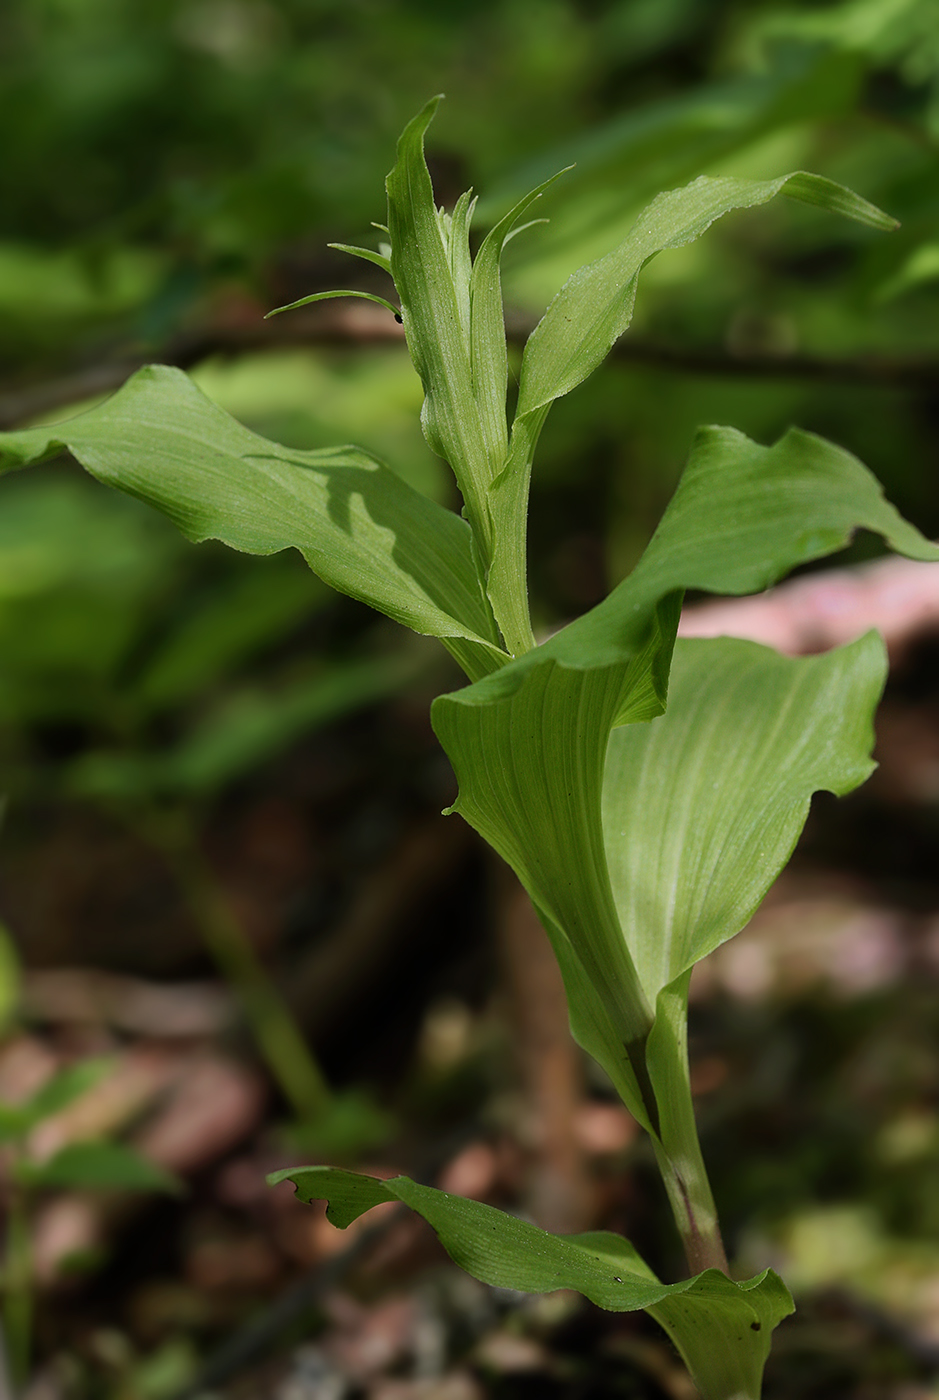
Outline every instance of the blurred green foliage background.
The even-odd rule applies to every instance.
[[[471,183],[480,193],[479,228],[545,175],[574,164],[543,199],[542,222],[510,245],[505,296],[514,325],[528,324],[574,267],[609,248],[653,194],[705,172],[769,176],[801,165],[846,182],[902,220],[888,238],[783,201],[727,221],[691,247],[661,255],[642,276],[630,360],[616,360],[557,408],[545,435],[532,506],[532,570],[539,621],[557,622],[590,605],[633,564],[672,489],[699,421],[729,422],[766,442],[794,421],[849,446],[880,475],[897,504],[931,533],[939,532],[939,500],[931,485],[937,426],[935,382],[927,372],[939,352],[939,12],[938,0],[861,0],[825,5],[692,0],[514,0],[495,3],[292,0],[7,0],[0,14],[0,184],[0,409],[10,423],[30,416],[29,388],[62,380],[47,418],[67,415],[70,384],[85,398],[102,366],[175,355],[188,335],[197,383],[254,429],[302,447],[356,440],[439,499],[453,499],[445,467],[425,447],[416,422],[421,390],[399,341],[333,346],[291,344],[238,352],[271,305],[335,284],[376,286],[326,241],[369,241],[383,213],[383,180],[401,124],[436,89],[448,95],[430,135],[430,160],[442,203]],[[183,546],[164,523],[79,481],[60,482],[55,467],[33,481],[6,484],[0,555],[0,625],[9,667],[0,702],[18,737],[54,710],[99,740],[157,719],[146,678],[179,626],[212,628],[220,594],[264,576],[278,598],[211,674],[203,655],[187,701],[261,660],[324,600],[292,559],[267,569]],[[644,344],[672,353],[668,367],[641,355]]]
[[[480,230],[547,175],[573,164],[542,201],[543,222],[510,244],[504,276],[510,328],[530,325],[571,270],[610,248],[654,194],[705,173],[767,177],[803,167],[842,181],[898,218],[902,228],[888,237],[784,201],[728,219],[691,247],[662,255],[643,274],[628,349],[557,407],[545,431],[533,488],[530,547],[537,623],[558,623],[593,605],[634,563],[668,500],[699,422],[729,423],[768,443],[794,421],[851,449],[884,481],[889,497],[929,535],[939,532],[939,0],[853,0],[803,4],[763,0],[3,0],[0,16],[0,410],[5,426],[35,418],[37,387],[49,389],[46,419],[67,417],[125,363],[183,358],[206,393],[255,430],[304,448],[357,441],[439,500],[453,500],[448,475],[419,435],[420,386],[398,338],[373,320],[345,336],[291,333],[286,316],[261,346],[261,316],[272,306],[333,285],[386,289],[326,242],[374,243],[397,132],[432,92],[446,92],[427,152],[441,203],[474,186]],[[6,913],[29,963],[65,958],[172,976],[193,968],[192,948],[144,949],[144,935],[108,940],[99,928],[52,932],[25,886],[73,812],[192,808],[197,829],[219,825],[220,798],[262,792],[274,762],[306,733],[411,688],[422,714],[428,694],[456,679],[431,647],[416,647],[355,604],[332,598],[292,555],[257,561],[186,544],[167,522],[130,500],[106,494],[61,461],[0,485],[0,768],[9,798]],[[375,790],[405,792],[374,820],[396,829],[445,800],[448,781],[391,747],[388,779],[370,776]],[[363,852],[391,839],[370,834],[348,850],[350,889]],[[287,920],[265,949],[289,953],[298,925]],[[935,838],[935,804],[916,821]],[[793,1195],[812,1200],[812,1170]],[[755,1152],[755,1178],[776,1159]],[[388,739],[365,744],[372,763]]]

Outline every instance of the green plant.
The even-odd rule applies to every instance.
[[[380,1201],[402,1199],[428,1219],[455,1260],[485,1282],[537,1291],[573,1287],[608,1309],[647,1309],[672,1337],[706,1400],[757,1397],[773,1328],[793,1307],[787,1288],[771,1270],[743,1282],[731,1281],[697,1135],[689,1087],[686,1033],[687,988],[692,965],[741,928],[792,851],[814,790],[846,793],[869,775],[873,712],[885,675],[884,647],[874,634],[828,655],[793,661],[757,645],[727,640],[675,643],[684,589],[737,595],[766,588],[790,569],[843,547],[860,526],[912,558],[939,560],[939,551],[898,515],[859,460],[819,438],[794,430],[767,449],[726,427],[700,430],[681,484],[638,566],[601,604],[538,646],[532,634],[526,580],[526,514],[532,458],[551,404],[587,378],[629,325],[639,273],[657,252],[691,242],[726,212],[767,202],[780,192],[886,230],[894,221],[839,184],[800,172],[765,181],[702,178],[656,197],[619,247],[575,273],[556,296],[525,346],[511,432],[506,417],[508,374],[499,274],[501,250],[545,185],[528,195],[469,253],[470,193],[449,214],[436,208],[422,147],[436,99],[405,128],[388,182],[388,241],[380,250],[350,249],[392,275],[412,356],[424,384],[424,435],[453,470],[465,504],[462,519],[414,492],[384,466],[353,447],[302,453],[262,440],[205,400],[181,373],[156,366],[139,372],[111,401],[66,424],[0,437],[5,466],[23,466],[67,447],[95,477],[161,507],[193,539],[215,538],[258,555],[295,546],[325,581],[446,645],[472,684],[435,702],[432,721],[460,779],[458,810],[514,868],[538,909],[563,971],[575,1037],[602,1065],[651,1140],[693,1276],[673,1285],[658,1281],[627,1241],[607,1232],[559,1238],[493,1209],[400,1178],[387,1182],[325,1167],[286,1170],[303,1199],[328,1198],[330,1218],[343,1226]]]
[[[113,1067],[106,1057],[86,1057],[58,1070],[22,1103],[0,1103],[0,1138],[5,1160],[6,1229],[0,1283],[3,1300],[3,1324],[11,1379],[18,1388],[27,1379],[31,1345],[34,1283],[30,1243],[30,1225],[36,1199],[48,1190],[181,1191],[179,1179],[122,1142],[104,1138],[70,1141],[46,1158],[37,1158],[30,1143],[34,1131],[96,1085]],[[19,968],[11,938],[0,924],[0,1032],[4,1032],[15,1017],[18,998]]]

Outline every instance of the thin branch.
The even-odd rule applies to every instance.
[[[129,354],[49,380],[0,391],[0,429],[7,429],[84,400],[113,392],[141,365],[156,361],[186,369],[214,356],[231,356],[268,349],[307,346],[344,347],[394,345],[404,342],[403,328],[383,309],[363,302],[331,303],[268,322],[262,319],[232,327],[210,327],[174,338],[159,347]],[[615,346],[612,355],[617,360],[679,374],[755,379],[798,380],[905,390],[934,390],[939,383],[939,357],[895,357],[872,353],[851,357],[754,353],[743,356],[719,348],[699,349],[668,345],[627,335]],[[512,344],[522,345],[535,324],[530,318],[509,314],[507,335]]]

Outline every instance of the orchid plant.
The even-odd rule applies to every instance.
[[[140,370],[111,400],[66,423],[0,435],[1,465],[20,468],[67,448],[94,477],[162,508],[194,541],[213,537],[256,555],[296,547],[324,581],[420,633],[439,637],[471,683],[433,703],[432,722],[459,780],[457,811],[506,859],[531,895],[561,965],[574,1037],[598,1061],[650,1139],[686,1254],[689,1278],[660,1282],[627,1239],[605,1232],[558,1237],[508,1214],[400,1177],[386,1181],[324,1166],[286,1169],[303,1200],[327,1199],[329,1218],[342,1227],[384,1200],[403,1201],[428,1220],[455,1261],[482,1281],[523,1290],[576,1289],[607,1310],[647,1309],[675,1342],[704,1400],[757,1400],[773,1329],[794,1307],[785,1283],[771,1270],[738,1282],[730,1275],[695,1125],[687,1053],[687,991],[693,965],[742,928],[791,854],[816,790],[846,794],[871,773],[872,719],[887,669],[883,642],[873,633],[828,654],[795,659],[738,639],[675,641],[684,590],[739,595],[766,589],[793,568],[838,550],[862,527],[912,559],[938,560],[939,550],[897,514],[860,460],[816,436],[793,429],[768,448],[727,427],[701,428],[672,502],[635,570],[593,609],[539,644],[532,633],[526,577],[527,504],[533,459],[550,407],[594,372],[630,323],[639,274],[657,253],[694,241],[723,215],[785,195],[886,231],[895,221],[845,187],[801,171],[766,180],[702,177],[652,200],[621,245],[572,274],[524,345],[512,425],[506,413],[508,367],[500,279],[501,251],[545,186],[532,191],[470,251],[471,193],[448,212],[437,208],[423,149],[436,98],[406,126],[387,182],[388,214],[380,248],[346,248],[390,274],[397,300],[378,298],[401,322],[425,393],[422,422],[427,442],[451,466],[464,503],[460,516],[416,492],[385,466],[354,447],[302,452],[259,438],[212,404],[178,370],[157,366]]]

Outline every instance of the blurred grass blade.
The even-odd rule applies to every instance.
[[[19,1002],[21,978],[20,971],[20,962],[15,943],[7,927],[0,922],[0,1034],[5,1031],[14,1019]]]
[[[264,319],[268,319],[283,312],[300,308],[317,302],[344,297],[349,297],[367,300],[382,306],[391,312],[396,318],[400,318],[399,308],[381,296],[359,290],[328,290],[311,294],[267,312]],[[379,254],[370,260],[383,265],[385,261]]]
[[[290,747],[300,736],[395,693],[413,681],[419,670],[412,657],[399,653],[385,657],[365,658],[337,664],[314,676],[302,679],[275,692],[234,691],[174,748],[153,752],[87,752],[75,761],[67,774],[68,790],[97,798],[126,800],[168,795],[193,797],[214,792]]]
[[[156,1191],[179,1195],[184,1190],[183,1183],[174,1175],[125,1144],[105,1141],[83,1141],[68,1144],[44,1163],[23,1162],[19,1169],[20,1179],[31,1186],[69,1190]]]

